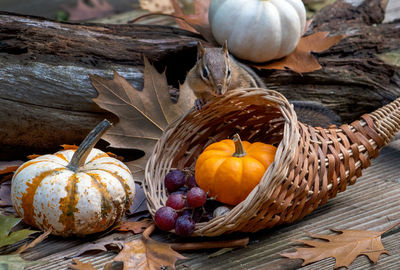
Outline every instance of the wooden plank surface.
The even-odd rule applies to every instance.
[[[188,270],[213,269],[217,270],[268,269],[332,269],[335,261],[331,258],[323,260],[301,268],[302,261],[283,258],[279,254],[283,252],[294,251],[292,239],[307,239],[307,233],[318,234],[328,234],[330,228],[341,229],[356,229],[383,230],[400,221],[400,172],[398,168],[400,163],[400,138],[385,147],[378,158],[374,160],[371,167],[365,170],[363,176],[352,186],[302,220],[294,223],[248,235],[250,239],[250,243],[247,247],[227,252],[216,257],[217,250],[211,250],[182,253],[190,259],[178,261],[177,270]],[[32,250],[23,255],[24,259],[45,261],[45,265],[36,265],[25,268],[38,270],[57,269],[66,269],[71,262],[71,257],[84,245],[99,239],[94,238],[74,239],[65,239],[51,236]],[[400,226],[383,235],[383,243],[391,255],[382,255],[377,265],[371,264],[365,256],[358,257],[349,269],[399,269],[400,261]],[[85,262],[89,261],[98,269],[102,269],[105,264],[113,258],[116,254],[112,252],[101,252],[101,253],[79,256],[78,259]],[[177,241],[176,237],[172,234],[156,231],[152,237],[158,240],[168,242]],[[114,233],[103,238],[124,239],[130,240],[140,237],[129,234]],[[17,247],[13,246],[5,249],[0,249],[0,254],[6,254]],[[215,238],[222,239],[246,236],[248,234],[240,234]]]

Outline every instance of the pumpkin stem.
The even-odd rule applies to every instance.
[[[245,151],[241,140],[239,135],[237,134],[236,133],[233,137],[233,141],[235,145],[235,151],[233,155],[231,156],[236,157],[242,157],[246,156],[246,152]]]
[[[70,162],[67,166],[67,168],[75,172],[77,172],[79,168],[83,166],[88,156],[95,145],[99,141],[102,136],[112,125],[107,119],[105,119],[97,125],[87,136],[82,142],[72,157]]]

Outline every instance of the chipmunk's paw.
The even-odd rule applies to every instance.
[[[203,109],[202,108],[205,104],[205,103],[204,99],[196,99],[195,102],[195,109],[199,111],[199,110]]]

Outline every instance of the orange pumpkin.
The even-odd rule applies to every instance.
[[[195,178],[199,187],[208,192],[209,197],[215,197],[216,200],[230,205],[235,205],[243,201],[259,182],[268,167],[274,160],[277,147],[259,142],[251,143],[245,141],[241,142],[239,135],[236,134],[232,140],[227,139],[209,145],[200,155],[196,163],[195,170]]]

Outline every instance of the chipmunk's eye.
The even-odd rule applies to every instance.
[[[228,77],[230,77],[231,73],[231,71],[232,70],[228,69],[227,74]]]
[[[205,78],[209,77],[208,76],[208,71],[205,67],[202,72],[202,76]]]

